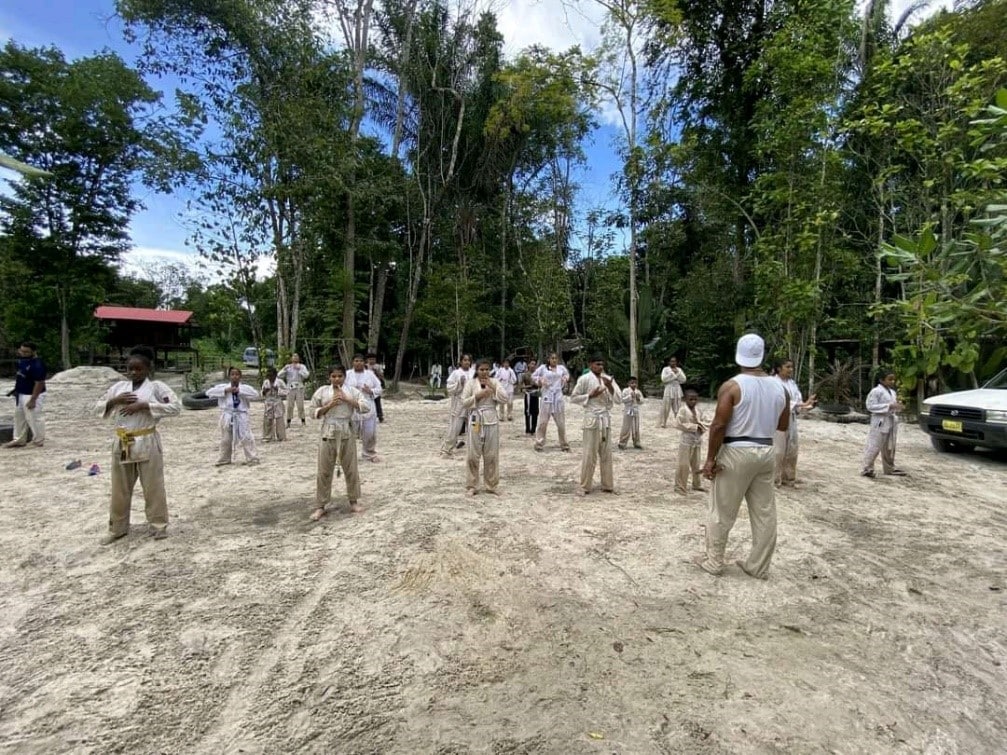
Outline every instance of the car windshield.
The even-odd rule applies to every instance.
[[[996,389],[1007,390],[1007,369],[1004,369],[984,385],[983,388],[988,389]]]

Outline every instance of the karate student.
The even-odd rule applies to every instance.
[[[150,379],[155,352],[145,347],[135,347],[129,354],[126,370],[129,379],[114,383],[96,404],[96,411],[105,418],[115,417],[115,436],[109,468],[111,487],[108,533],[101,544],[108,545],[127,535],[130,527],[130,511],[133,491],[138,479],[142,487],[149,532],[156,540],[167,537],[168,514],[164,480],[162,444],[156,427],[161,418],[180,415],[181,404],[174,392],[162,382]]]
[[[451,372],[447,380],[446,391],[450,399],[448,429],[441,451],[442,456],[451,458],[458,442],[458,436],[462,432],[465,421],[465,411],[462,401],[462,396],[466,383],[473,379],[475,373],[470,355],[464,354],[461,358],[459,366]]]
[[[362,443],[364,461],[379,462],[380,458],[376,452],[377,426],[377,418],[374,401],[382,395],[382,389],[379,378],[370,370],[366,368],[365,356],[359,354],[355,354],[352,361],[352,370],[345,375],[344,385],[357,389],[367,397],[368,411],[364,412],[356,412],[354,416],[354,424],[358,428]]]
[[[864,453],[861,475],[870,478],[875,478],[875,462],[880,452],[882,460],[883,474],[897,476],[907,476],[907,473],[895,466],[895,456],[898,420],[897,413],[906,408],[898,401],[896,389],[896,375],[890,371],[882,371],[878,376],[877,385],[868,394],[865,403],[870,416],[870,428]]]
[[[504,359],[495,374],[495,379],[502,387],[506,395],[507,399],[500,411],[500,420],[513,421],[513,414],[514,392],[517,381],[517,375],[511,367],[508,359]]]
[[[373,413],[373,407],[367,396],[358,389],[345,385],[346,374],[342,366],[334,366],[329,371],[329,385],[320,387],[313,395],[310,402],[313,417],[322,420],[321,435],[317,461],[315,507],[310,517],[311,521],[317,521],[326,515],[326,507],[331,502],[333,473],[338,466],[345,476],[349,511],[356,514],[364,510],[358,503],[361,495],[353,420],[354,415]]]
[[[536,434],[539,414],[540,391],[534,380],[533,376],[538,366],[536,359],[530,358],[526,370],[522,371],[519,383],[522,391],[525,423],[525,433],[531,435]]]
[[[677,416],[681,403],[681,399],[683,394],[682,387],[686,382],[687,378],[684,372],[678,365],[677,358],[673,356],[668,358],[667,365],[663,369],[661,375],[661,381],[664,386],[663,400],[660,417],[660,427],[666,428],[669,414]]]
[[[643,393],[638,388],[638,381],[636,377],[629,377],[628,386],[622,391],[623,419],[618,446],[622,450],[626,449],[627,443],[631,435],[634,448],[642,449],[640,442],[640,410],[643,400]]]
[[[498,407],[507,404],[508,396],[499,380],[490,377],[490,364],[488,360],[480,360],[477,365],[475,378],[467,382],[462,394],[462,403],[468,415],[468,436],[466,494],[473,497],[478,491],[480,458],[482,459],[484,480],[487,492],[496,495],[499,478],[499,424]]]
[[[239,368],[233,367],[228,372],[229,382],[217,384],[206,391],[207,397],[218,399],[218,405],[221,411],[219,425],[221,436],[219,455],[216,466],[232,464],[234,448],[240,445],[244,453],[247,465],[259,463],[253,436],[250,428],[249,413],[250,401],[257,399],[259,395],[255,389],[241,382],[242,373]]]
[[[799,448],[798,419],[801,411],[812,409],[818,401],[814,393],[805,402],[797,384],[793,379],[794,368],[793,361],[789,359],[778,359],[774,361],[771,373],[780,379],[788,395],[792,415],[787,433],[777,433],[774,442],[776,450],[776,466],[774,480],[776,487],[796,484],[796,468]]]
[[[287,405],[287,419],[286,424],[289,428],[294,415],[295,405],[302,424],[305,424],[304,399],[304,382],[310,374],[306,366],[301,364],[299,355],[295,353],[291,355],[291,361],[279,371],[279,375],[286,382],[288,390]]]
[[[695,389],[686,387],[683,392],[684,404],[680,408],[675,418],[675,424],[681,432],[679,442],[677,471],[675,483],[675,492],[686,494],[690,473],[692,477],[692,489],[702,491],[700,458],[703,434],[710,424],[699,406],[699,395]]]
[[[583,496],[591,492],[595,465],[600,464],[601,488],[603,492],[615,493],[612,462],[611,437],[611,409],[613,405],[622,403],[622,394],[614,379],[604,373],[605,362],[601,356],[593,356],[589,364],[589,372],[579,378],[571,395],[571,403],[584,407],[582,460],[579,486],[576,490],[578,495]]]
[[[276,368],[268,368],[261,390],[265,405],[263,420],[263,442],[282,441],[286,438],[285,432],[284,417],[285,410],[284,399],[288,392],[285,382],[279,378]]]
[[[378,364],[376,354],[371,353],[365,355],[367,369],[371,371],[379,381],[382,393],[386,385],[382,366]],[[378,423],[384,423],[384,417],[381,394],[373,396],[373,401]]]
[[[543,451],[550,417],[555,419],[560,448],[565,452],[570,452],[570,447],[566,439],[563,389],[570,381],[570,374],[564,365],[559,364],[558,355],[554,352],[549,354],[546,364],[539,366],[533,374],[533,380],[541,389],[540,404],[540,416],[535,438],[535,451]]]
[[[17,354],[15,386],[7,395],[13,397],[15,402],[13,439],[5,444],[4,448],[25,447],[28,443],[29,429],[32,437],[31,444],[36,447],[43,447],[45,438],[45,422],[43,412],[46,388],[46,368],[42,360],[37,355],[37,345],[27,340],[18,345]]]

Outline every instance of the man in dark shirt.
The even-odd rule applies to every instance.
[[[45,425],[42,409],[44,401],[46,370],[44,363],[37,355],[37,348],[34,343],[26,341],[21,343],[17,351],[17,372],[14,389],[7,394],[15,399],[14,432],[13,440],[3,446],[7,448],[27,446],[30,429],[32,446],[40,447],[44,445],[45,433]]]

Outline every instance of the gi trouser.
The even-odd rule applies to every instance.
[[[301,420],[305,420],[304,401],[304,390],[303,386],[291,386],[288,391],[287,400],[287,421],[291,421],[294,415],[295,403],[297,408],[298,416]]]
[[[775,452],[773,446],[757,447],[735,447],[726,445],[721,447],[716,460],[721,469],[714,477],[706,525],[706,556],[702,567],[711,573],[719,574],[724,566],[724,557],[728,536],[734,524],[743,498],[747,504],[752,533],[752,548],[747,558],[740,564],[746,573],[755,578],[767,578],[777,539],[777,526],[774,484]]]
[[[875,425],[873,421],[870,428],[866,446],[864,453],[862,471],[873,471],[877,457],[881,455],[883,473],[890,474],[895,468],[895,455],[897,435],[897,425],[893,422],[886,426],[891,429],[885,430],[886,424]]]
[[[664,428],[667,427],[667,422],[669,415],[676,416],[681,406],[681,395],[677,395],[671,396],[666,394],[663,396],[660,417],[660,427]]]
[[[563,401],[561,397],[558,402],[554,403],[543,400],[540,403],[540,415],[535,437],[535,447],[539,449],[544,447],[550,417],[554,418],[557,430],[560,448],[565,449],[569,448],[565,433],[565,414]]]
[[[539,413],[539,396],[525,392],[524,397],[524,413],[526,430],[526,434],[534,434],[537,428]]]
[[[675,486],[676,492],[686,494],[690,473],[692,478],[692,488],[697,491],[702,489],[700,472],[701,468],[700,460],[701,444],[679,443],[678,458]]]
[[[474,423],[470,421],[469,425],[467,451],[467,469],[466,488],[476,490],[479,482],[479,464],[481,458],[483,465],[483,477],[487,491],[495,491],[499,482],[499,424],[483,424],[477,432]]]
[[[622,448],[626,447],[627,442],[631,435],[634,447],[640,447],[640,418],[638,412],[632,415],[624,414],[618,445]]]
[[[221,433],[221,437],[219,449],[218,463],[226,463],[231,462],[235,444],[240,446],[243,450],[246,461],[252,461],[258,459],[253,436],[249,429],[248,415],[244,412],[240,413],[236,412],[230,415],[222,413],[219,425]]]
[[[266,442],[275,441],[282,441],[286,439],[284,420],[284,403],[282,399],[266,400],[263,421],[263,437]]]
[[[583,428],[583,437],[582,459],[580,477],[580,488],[586,492],[592,491],[594,470],[597,462],[600,467],[601,487],[602,491],[614,491],[613,464],[611,442],[611,427],[603,427],[600,421],[592,428]]]
[[[143,492],[146,518],[148,523],[155,529],[167,529],[168,515],[163,469],[163,455],[159,436],[155,435],[150,445],[150,455],[148,460],[128,463],[121,463],[120,458],[120,448],[117,443],[114,448],[110,465],[111,489],[109,524],[109,533],[117,536],[127,534],[130,526],[130,512],[133,489],[139,479]]]
[[[341,436],[321,440],[318,452],[317,464],[315,508],[323,508],[331,502],[333,475],[338,461],[345,477],[348,500],[352,503],[358,501],[361,495],[355,439],[352,434],[347,433]]]
[[[377,417],[373,412],[369,417],[361,417],[355,418],[354,423],[358,427],[363,449],[362,454],[364,459],[372,459],[377,456],[376,451]]]
[[[466,418],[464,413],[456,415],[452,414],[449,419],[447,434],[441,448],[441,452],[447,455],[451,455],[458,443],[458,437],[464,428]]]
[[[28,442],[28,434],[30,429],[33,443],[42,443],[45,438],[45,423],[42,411],[44,402],[44,394],[40,394],[36,401],[35,409],[27,409],[27,403],[31,398],[31,394],[16,394],[15,399],[16,403],[14,415],[14,429],[12,442],[23,444]]]
[[[776,451],[774,482],[777,486],[794,483],[796,479],[796,467],[799,448],[797,426],[797,420],[795,416],[791,416],[789,429],[785,432],[779,431],[775,432],[774,447]]]

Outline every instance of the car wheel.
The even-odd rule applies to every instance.
[[[931,436],[931,441],[935,450],[944,453],[959,453],[969,451],[974,449],[974,445],[949,440],[942,438]]]

